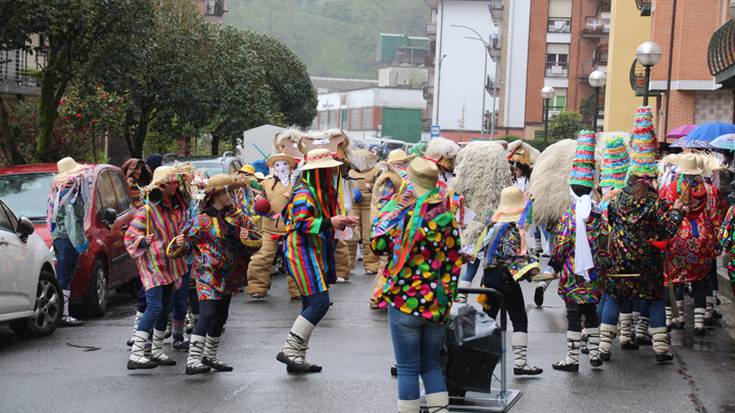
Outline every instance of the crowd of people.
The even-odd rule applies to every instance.
[[[260,301],[268,295],[279,261],[287,274],[290,298],[301,301],[302,308],[276,357],[290,373],[317,373],[323,367],[306,360],[311,334],[330,308],[330,284],[347,281],[360,256],[367,273],[376,276],[368,304],[375,311],[387,310],[397,370],[399,412],[419,412],[420,376],[431,412],[447,412],[449,397],[440,364],[440,353],[452,304],[469,300],[460,290],[478,283],[502,292],[513,331],[511,338],[514,375],[540,375],[544,370],[528,362],[529,325],[521,283],[536,282],[534,301],[540,306],[551,280],[558,279],[558,292],[567,310],[566,354],[552,368],[572,372],[580,370],[580,353],[587,353],[593,369],[610,360],[615,336],[624,351],[651,344],[658,363],[671,361],[670,330],[684,328],[684,296],[689,291],[694,301],[694,334],[699,336],[719,317],[716,257],[735,248],[735,210],[728,208],[718,188],[721,163],[714,154],[688,152],[659,158],[650,107],[641,107],[635,114],[632,134],[580,131],[576,139],[559,141],[540,153],[524,142],[476,141],[462,146],[444,137],[390,152],[385,160],[338,130],[304,133],[292,128],[274,138],[274,153],[265,160],[271,174],[257,177],[249,164],[233,175],[220,174],[208,177],[184,163],[162,166],[160,157],[126,162],[123,168],[137,212],[125,235],[125,246],[137,264],[142,283],[127,369],[147,369],[176,364],[162,349],[170,330],[175,349],[188,351],[186,375],[234,369],[219,358],[219,347],[233,295],[243,292]],[[82,205],[89,196],[84,184],[84,167],[67,158],[62,160],[49,199],[49,218],[59,265],[58,276],[66,297],[76,258],[85,248]],[[501,305],[494,297],[479,296],[478,301],[491,317],[497,317]],[[67,326],[81,323],[64,311]],[[729,261],[728,270],[735,273],[735,262]]]

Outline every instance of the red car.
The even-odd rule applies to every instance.
[[[105,313],[108,302],[108,292],[112,289],[124,286],[139,279],[137,268],[133,260],[126,251],[123,240],[124,234],[135,213],[127,185],[120,168],[110,165],[96,165],[93,170],[90,193],[94,195],[85,207],[85,232],[89,242],[89,249],[80,256],[78,268],[71,285],[71,306],[75,309],[81,308],[88,314],[99,317]],[[15,212],[30,219],[36,227],[36,231],[51,249],[52,242],[46,220],[46,208],[50,186],[57,169],[56,164],[38,164],[0,168],[0,198]]]

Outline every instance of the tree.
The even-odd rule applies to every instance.
[[[589,128],[585,122],[582,115],[575,112],[563,111],[550,118],[549,123],[549,134],[550,140],[575,139],[579,131]]]

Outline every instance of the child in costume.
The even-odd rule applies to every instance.
[[[213,369],[219,371],[233,371],[232,367],[222,362],[218,357],[218,352],[222,331],[227,320],[232,296],[236,294],[244,283],[246,270],[253,244],[250,233],[250,223],[247,215],[233,206],[233,199],[230,191],[236,186],[233,178],[225,174],[220,174],[209,178],[205,192],[206,196],[200,212],[183,231],[194,256],[193,274],[195,278],[199,303],[199,316],[191,336],[186,368],[186,375],[205,373]]]
[[[315,327],[328,311],[330,304],[328,286],[336,281],[335,264],[335,230],[343,230],[347,227],[354,227],[356,223],[353,218],[346,216],[340,204],[340,193],[339,186],[342,179],[338,168],[342,163],[334,159],[330,150],[325,147],[308,151],[299,179],[295,185],[289,202],[283,214],[287,233],[284,245],[284,258],[288,272],[294,279],[300,291],[302,299],[302,311],[294,323],[283,347],[277,356],[277,360],[287,365],[287,371],[297,373],[312,373],[321,371],[322,367],[306,361],[305,357],[311,335]]]
[[[391,200],[380,212],[373,227],[371,245],[376,254],[387,256],[386,274],[389,278],[384,287],[383,296],[389,306],[389,322],[398,370],[398,407],[400,413],[418,413],[420,406],[419,374],[424,384],[428,409],[433,412],[448,412],[449,398],[441,370],[439,357],[450,309],[455,296],[456,287],[462,264],[460,254],[459,229],[454,217],[440,197],[437,185],[438,169],[435,164],[422,158],[416,158],[410,164],[407,173],[412,186]]]
[[[567,356],[561,361],[553,364],[553,369],[574,372],[579,371],[579,356],[582,331],[582,316],[588,339],[587,343],[591,366],[596,367],[603,365],[599,353],[600,332],[597,311],[597,304],[602,293],[602,281],[601,264],[606,254],[608,229],[607,223],[599,209],[593,205],[590,195],[594,187],[594,169],[595,133],[591,131],[582,131],[578,134],[576,155],[570,175],[571,196],[575,203],[563,216],[556,230],[550,264],[560,276],[558,292],[566,304],[568,325],[567,332]]]

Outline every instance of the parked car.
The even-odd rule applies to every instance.
[[[191,163],[196,170],[204,170],[208,177],[223,173],[227,174],[231,174],[240,169],[243,165],[240,159],[232,152],[226,152],[220,157],[196,157],[178,158],[167,155],[164,159],[164,164],[170,165],[176,162],[183,163]]]
[[[63,294],[54,274],[53,256],[41,238],[34,231],[34,225],[28,218],[18,216],[0,199],[0,264],[0,323],[8,323],[17,334],[29,336],[43,336],[51,334],[59,325],[63,311]]]
[[[135,213],[127,185],[120,169],[111,165],[97,165],[93,167],[90,192],[93,195],[85,207],[85,233],[89,242],[89,249],[80,256],[78,268],[71,286],[70,304],[75,313],[80,309],[91,316],[102,316],[107,309],[109,290],[125,286],[139,279],[137,268],[133,260],[126,251],[123,240],[124,234]],[[0,169],[0,198],[18,214],[27,217],[35,226],[36,233],[46,242],[47,248],[51,248],[52,241],[48,229],[46,219],[46,208],[49,189],[54,175],[57,171],[55,164],[42,164],[19,166]]]

